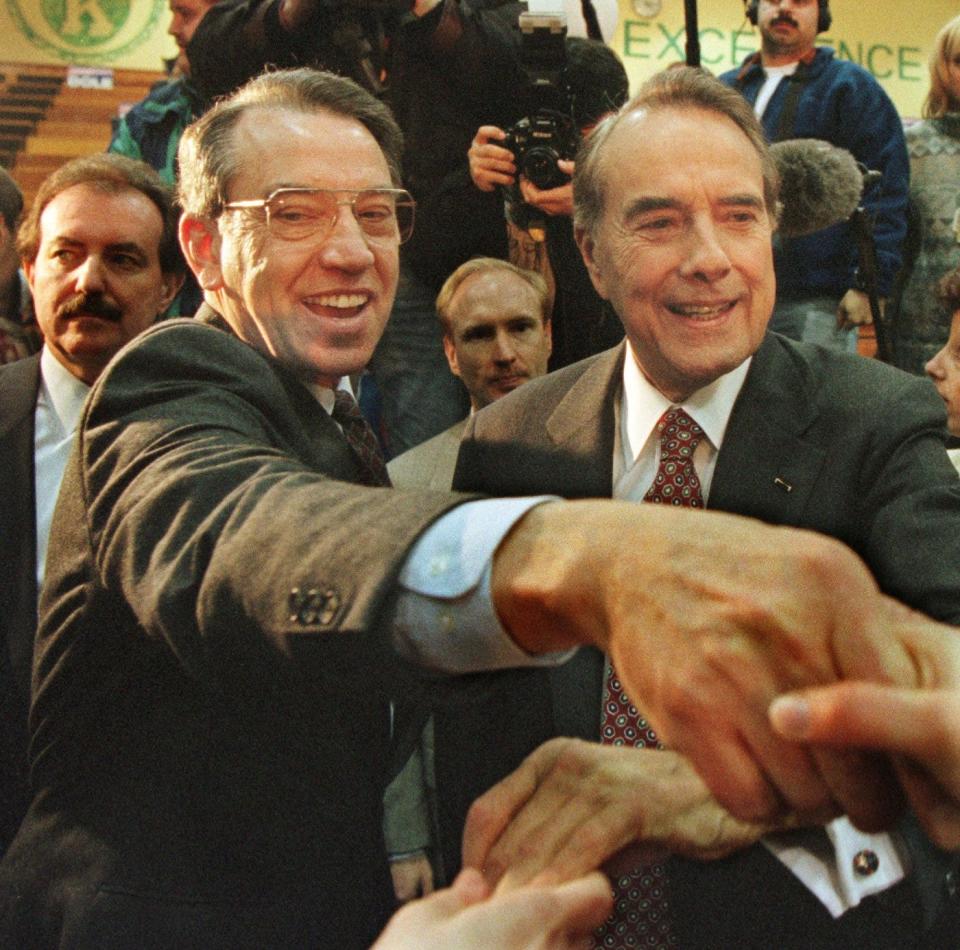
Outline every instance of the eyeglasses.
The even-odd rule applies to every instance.
[[[338,219],[341,207],[349,207],[367,239],[378,242],[405,242],[412,235],[414,219],[415,201],[407,191],[400,189],[380,188],[357,191],[304,188],[280,188],[266,198],[236,201],[225,204],[223,210],[264,209],[269,234],[282,240],[297,241],[329,234]]]

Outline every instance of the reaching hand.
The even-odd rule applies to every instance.
[[[511,887],[534,881],[539,884],[562,882],[604,865],[614,873],[657,860],[669,851],[701,859],[719,858],[752,843],[772,828],[739,822],[717,803],[685,758],[671,751],[618,748],[562,737],[547,742],[532,753],[517,770],[477,800],[470,810],[464,833],[463,865],[481,869],[488,883]]]
[[[923,624],[921,617],[914,631],[907,628],[909,650],[916,663],[917,681],[902,686],[858,681],[805,690],[779,698],[770,707],[770,718],[778,733],[795,741],[835,748],[863,748],[894,755],[894,768],[913,808],[931,839],[946,849],[960,849],[960,634],[954,629]]]
[[[579,947],[610,913],[612,900],[608,882],[599,872],[559,886],[532,887],[490,897],[490,890],[478,872],[467,869],[458,876],[451,887],[409,904],[395,914],[371,950],[421,950],[424,946],[441,950],[485,950],[490,947],[508,947],[512,950],[567,950]]]
[[[668,747],[688,757],[721,804],[742,821],[768,821],[791,811],[803,822],[821,822],[843,812],[864,829],[888,828],[904,804],[887,759],[865,751],[797,746],[773,732],[766,712],[771,701],[783,692],[852,677],[914,685],[917,674],[910,649],[899,638],[911,626],[939,627],[881,595],[863,563],[842,543],[807,531],[767,525],[731,515],[608,501],[546,503],[528,512],[497,550],[492,577],[493,599],[505,627],[519,644],[530,652],[588,642],[609,653],[626,690]]]

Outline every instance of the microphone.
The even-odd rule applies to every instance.
[[[849,151],[817,139],[792,139],[773,144],[770,149],[781,179],[780,195],[781,209],[778,232],[782,237],[791,238],[807,235],[848,219],[858,208],[864,188],[864,175],[858,163]]]

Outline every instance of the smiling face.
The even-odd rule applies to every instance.
[[[605,182],[603,212],[593,234],[578,229],[577,238],[595,288],[617,311],[645,377],[675,403],[737,366],[758,349],[774,306],[775,288],[771,243],[772,227],[765,203],[760,157],[746,136],[728,117],[698,108],[684,107],[632,113],[621,120],[604,143],[599,172]]]
[[[269,234],[262,208],[225,211],[215,224],[187,216],[181,224],[181,241],[208,299],[241,338],[306,380],[333,388],[341,377],[359,371],[367,364],[389,318],[398,276],[398,240],[366,237],[349,209],[342,209],[329,233],[291,242]],[[280,187],[297,187],[356,190],[393,186],[381,148],[367,129],[358,121],[328,112],[306,113],[287,109],[254,107],[244,113],[233,132],[233,146],[244,159],[228,187],[228,201],[264,198]]]
[[[172,299],[181,280],[161,272],[159,253],[163,224],[159,209],[140,191],[130,188],[113,194],[83,183],[64,189],[46,204],[40,216],[40,242],[34,262],[23,262],[46,346],[71,373],[90,385],[121,346],[151,324]]]
[[[948,428],[953,435],[960,436],[960,310],[956,310],[953,314],[949,338],[941,350],[926,363],[925,370],[933,382],[946,407]]]
[[[795,60],[814,48],[820,12],[818,0],[759,0],[757,21],[762,40],[762,52],[766,63],[772,58],[788,62]]]
[[[493,269],[469,275],[457,289],[449,305],[450,332],[444,336],[444,347],[452,372],[463,380],[474,409],[482,408],[531,379],[546,373],[551,347],[550,323],[543,320],[541,300],[534,288],[522,278],[505,270]]]

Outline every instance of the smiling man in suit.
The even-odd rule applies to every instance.
[[[124,343],[155,321],[180,286],[185,265],[178,249],[172,192],[147,165],[124,157],[96,155],[67,162],[44,181],[20,230],[18,246],[44,338],[42,352],[0,369],[0,455],[5,471],[5,503],[0,514],[0,634],[3,652],[0,670],[0,854],[5,849],[26,809],[26,729],[32,650],[37,621],[37,596],[43,572],[52,512],[84,398],[105,365]]]
[[[771,247],[778,187],[761,128],[737,94],[696,70],[679,68],[653,78],[617,116],[601,125],[577,159],[574,184],[576,237],[597,290],[615,308],[627,331],[624,345],[529,384],[470,419],[460,453],[454,487],[505,495],[550,491],[571,498],[609,497],[746,514],[766,522],[812,528],[840,539],[861,555],[886,593],[951,622],[960,621],[960,487],[943,450],[943,410],[929,386],[878,363],[801,344],[766,332],[776,295]],[[527,879],[551,861],[573,872],[641,839],[694,858],[732,855],[714,864],[675,859],[667,865],[639,861],[617,868],[617,912],[597,945],[620,946],[625,934],[649,947],[769,947],[922,946],[937,914],[958,913],[949,885],[952,863],[913,834],[864,835],[842,817],[820,830],[769,835],[751,847],[764,831],[713,820],[702,848],[692,847],[689,831],[707,816],[684,762],[667,750],[652,748],[630,755],[619,749],[561,739],[540,747],[514,774],[480,800],[467,823],[464,860],[496,878]],[[449,727],[459,741],[437,749],[438,793],[443,803],[449,774],[470,776],[474,792],[549,736],[569,736],[625,746],[656,746],[656,737],[616,681],[616,672],[597,651],[583,650],[565,668],[517,675],[477,717],[488,744],[467,742],[470,731]],[[723,558],[732,576],[742,568],[734,547]],[[716,668],[716,679],[747,674]],[[459,785],[452,797],[470,799]],[[591,778],[576,787],[570,776]]]

